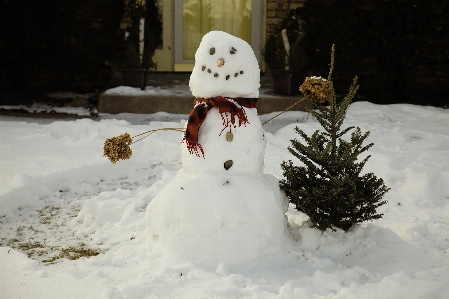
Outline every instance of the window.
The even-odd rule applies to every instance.
[[[187,71],[193,69],[194,59],[194,55],[204,34],[213,30],[220,30],[236,36],[244,40],[250,44],[255,52],[257,57],[259,57],[262,28],[262,12],[263,6],[261,0],[183,0],[175,2],[175,71]]]

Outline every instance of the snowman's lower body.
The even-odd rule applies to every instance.
[[[151,251],[166,256],[213,264],[223,263],[236,264],[249,261],[260,257],[280,252],[287,247],[288,237],[287,220],[285,215],[288,205],[286,197],[280,192],[277,179],[272,176],[261,174],[255,177],[208,173],[197,174],[193,175],[186,173],[181,169],[170,184],[159,193],[148,206],[146,212],[147,223],[146,238]]]

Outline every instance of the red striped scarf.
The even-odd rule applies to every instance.
[[[198,140],[199,131],[200,127],[204,121],[209,110],[214,107],[218,107],[223,123],[224,127],[220,134],[228,127],[246,126],[249,122],[245,111],[242,107],[251,108],[256,108],[260,98],[243,98],[239,97],[235,98],[228,98],[219,96],[214,98],[195,98],[194,100],[195,106],[191,112],[188,119],[186,131],[183,139],[186,143],[190,153],[200,157],[200,153],[204,158],[204,151]],[[236,122],[235,115],[238,119],[238,125]]]

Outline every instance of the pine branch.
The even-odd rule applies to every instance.
[[[334,69],[335,59],[334,60],[335,52],[335,44],[332,44],[331,53],[331,57],[330,70],[328,76],[328,81],[331,81],[333,69]]]
[[[356,127],[352,126],[350,127],[349,127],[345,129],[337,134],[337,138],[339,138],[351,130],[355,128]]]

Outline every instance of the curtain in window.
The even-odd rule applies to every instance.
[[[194,60],[194,55],[203,36],[210,31],[215,30],[224,31],[240,38],[251,44],[251,24],[252,0],[183,0],[183,60]]]

